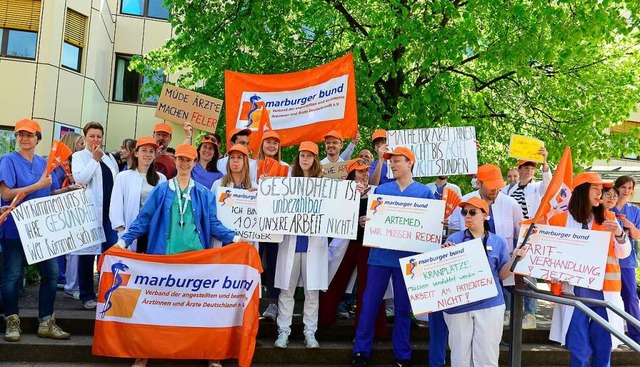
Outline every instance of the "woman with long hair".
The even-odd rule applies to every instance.
[[[256,188],[257,184],[251,180],[249,170],[249,162],[248,149],[242,145],[236,144],[227,151],[228,156],[226,174],[221,179],[214,182],[211,187],[211,190],[215,196],[218,187],[224,187],[248,190]]]
[[[315,336],[318,321],[319,291],[327,289],[328,246],[327,237],[313,237],[297,235],[285,235],[278,248],[278,257],[275,276],[275,286],[281,290],[278,301],[278,310],[277,323],[279,335],[273,346],[279,348],[287,348],[295,302],[294,298],[296,287],[301,278],[304,291],[303,321],[304,325],[305,344],[307,348],[320,348]],[[314,142],[305,141],[300,144],[298,153],[294,159],[292,177],[321,177],[322,169],[318,155],[318,147]]]
[[[120,161],[118,165],[120,171],[124,171],[132,167],[133,153],[136,148],[136,140],[129,138],[125,138],[122,143],[119,151],[119,155]]]
[[[604,183],[599,175],[593,172],[584,172],[577,175],[573,181],[573,189],[568,206],[568,212],[558,214],[548,220],[550,225],[579,229],[586,229],[610,232],[610,238],[607,244],[608,249],[603,286],[602,290],[594,290],[577,286],[572,286],[565,282],[561,283],[562,292],[585,298],[592,298],[602,300],[613,300],[613,297],[620,297],[621,288],[619,259],[627,257],[630,253],[630,247],[625,233],[616,220],[614,212],[606,211],[601,203],[602,191]],[[550,338],[566,345],[570,352],[570,366],[610,366],[611,354],[613,346],[612,336],[606,329],[594,322],[584,313],[571,307],[555,305],[550,334]],[[607,321],[609,318],[605,307],[587,306]]]
[[[198,160],[191,173],[191,177],[197,182],[208,188],[211,188],[214,182],[222,178],[223,173],[218,170],[217,166],[220,155],[219,149],[218,147],[219,143],[213,134],[205,134],[202,138],[200,143],[197,148]]]
[[[109,216],[113,229],[117,231],[120,238],[137,216],[140,209],[144,204],[152,189],[161,183],[166,181],[166,177],[162,174],[155,171],[154,161],[156,153],[159,147],[155,140],[150,136],[138,138],[132,156],[131,165],[129,169],[118,174],[115,179],[113,192],[111,196]],[[142,252],[146,252],[146,237],[142,237],[141,239],[134,242],[131,247],[133,251]]]

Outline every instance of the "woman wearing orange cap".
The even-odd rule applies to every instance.
[[[249,162],[248,149],[242,145],[236,144],[227,150],[228,157],[227,164],[227,172],[221,179],[214,182],[213,183],[210,189],[216,196],[217,187],[224,187],[248,190],[254,188],[258,185],[251,180],[249,170]]]
[[[198,161],[191,173],[191,177],[197,182],[209,188],[218,180],[223,177],[223,173],[218,170],[217,166],[220,156],[219,147],[218,149],[219,143],[213,134],[205,134],[197,148],[198,157]]]
[[[451,308],[444,310],[444,318],[449,331],[448,341],[451,352],[451,366],[468,366],[471,360],[473,366],[498,366],[499,346],[502,336],[503,328],[502,321],[505,309],[505,305],[500,281],[512,275],[510,268],[515,256],[509,257],[509,252],[505,239],[490,232],[488,219],[489,207],[486,201],[478,197],[472,197],[459,204],[464,221],[466,229],[455,233],[446,240],[442,247],[454,246],[475,239],[481,239],[492,272],[497,293],[494,297]],[[521,257],[525,254],[524,250],[518,249],[513,252]]]
[[[297,285],[301,277],[305,296],[303,311],[303,317],[305,341],[306,348],[320,348],[315,336],[318,321],[319,291],[327,289],[328,283],[326,272],[328,265],[328,243],[326,237],[316,237],[289,235],[285,235],[279,246],[275,278],[275,286],[281,289],[278,301],[279,313],[277,317],[277,322],[279,335],[273,346],[279,348],[286,348],[288,344],[288,338],[290,333],[295,300],[294,296]],[[294,159],[292,177],[322,177],[322,168],[318,156],[318,147],[314,142],[305,141],[300,144],[299,151]]]
[[[155,171],[154,160],[159,147],[154,138],[152,136],[138,138],[133,154],[130,168],[118,174],[115,179],[113,192],[111,198],[109,215],[111,222],[112,228],[117,231],[119,236],[123,234],[131,224],[137,216],[153,188],[159,184],[166,181],[166,177],[162,174]],[[146,236],[132,244],[132,250],[143,253],[146,252]]]
[[[613,212],[605,210],[601,203],[602,189],[604,183],[598,174],[593,172],[582,172],[575,177],[573,183],[573,190],[568,206],[568,212],[562,213],[550,218],[549,224],[570,228],[595,230],[611,232],[603,285],[603,290],[599,291],[562,283],[562,292],[585,298],[608,299],[607,293],[620,293],[621,287],[619,259],[627,257],[630,253],[630,247],[624,232],[616,220]],[[611,361],[612,337],[607,330],[594,322],[584,313],[571,307],[564,307],[564,312],[556,305],[551,327],[550,338],[557,340],[566,345],[570,351],[570,366],[609,366]],[[607,321],[607,312],[604,307],[588,306]]]

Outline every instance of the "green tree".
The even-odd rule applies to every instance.
[[[474,125],[481,145],[480,161],[507,164],[506,150],[511,133],[534,136],[545,141],[552,161],[557,160],[566,144],[571,146],[576,164],[590,162],[594,159],[638,152],[639,133],[610,136],[606,128],[626,119],[637,102],[639,78],[638,20],[640,1],[556,0],[552,1],[524,0],[264,0],[260,1],[168,0],[175,36],[162,48],[151,52],[134,63],[140,72],[164,68],[167,73],[183,71],[177,84],[191,88],[198,81],[204,81],[203,93],[223,97],[224,69],[253,73],[279,73],[299,70],[323,64],[349,52],[354,52],[359,121],[363,137],[377,126],[389,129],[468,125]]]

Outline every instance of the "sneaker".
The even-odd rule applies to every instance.
[[[277,318],[278,314],[278,309],[276,305],[277,304],[269,304],[268,308],[267,308],[263,314],[263,317],[268,318],[275,322]]]
[[[338,306],[337,313],[337,318],[340,319],[350,319],[350,312],[349,314],[348,306],[343,302]]]
[[[505,326],[509,326],[510,324],[510,311],[506,311],[504,315],[503,325]]]
[[[353,357],[351,365],[353,367],[363,367],[367,366],[367,360],[362,353],[356,353]]]
[[[83,308],[88,310],[92,310],[96,309],[97,305],[96,301],[94,300],[88,300],[90,301],[83,302]]]
[[[64,297],[78,300],[80,299],[79,290],[65,290],[64,293]]]
[[[209,360],[208,363],[208,367],[222,367],[222,365],[219,360]]]
[[[522,329],[524,330],[531,329],[535,329],[537,325],[536,324],[536,319],[535,315],[531,314],[526,314],[523,318],[522,325]]]
[[[133,364],[132,363],[132,367],[146,367],[148,362],[148,359],[144,358],[137,358]]]
[[[281,332],[278,337],[274,344],[274,347],[279,348],[287,348],[288,344],[288,334]]]
[[[66,285],[66,283],[57,283],[57,289],[59,290],[63,290]]]
[[[16,342],[20,341],[21,336],[20,321],[20,317],[16,314],[7,316],[5,319],[6,323],[6,330],[4,338],[7,341],[12,342]]]
[[[305,344],[306,348],[311,349],[315,349],[319,348],[319,344],[315,337],[316,336],[312,333],[308,333],[310,334],[305,334]]]
[[[396,360],[394,366],[399,367],[412,367],[412,363],[411,360]]]
[[[56,323],[55,319],[55,315],[53,315],[47,320],[43,321],[39,324],[37,336],[41,338],[48,338],[60,340],[65,340],[70,339],[70,334],[62,330]]]

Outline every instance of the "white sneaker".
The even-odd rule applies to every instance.
[[[288,334],[281,332],[278,337],[274,344],[274,347],[279,348],[287,348],[288,344]]]
[[[510,311],[506,311],[504,315],[503,325],[506,326],[510,326]]]
[[[305,342],[306,348],[312,349],[316,349],[319,348],[319,344],[315,337],[316,336],[312,333],[308,333],[310,334],[305,334]]]
[[[274,321],[275,322],[277,318],[278,314],[278,309],[276,305],[274,304],[270,304],[263,314],[263,317],[268,318]]]
[[[65,290],[64,293],[64,297],[69,298],[80,300],[79,292],[78,290]]]
[[[96,301],[94,300],[90,300],[83,303],[83,308],[88,310],[92,310],[96,309],[97,305]]]
[[[6,325],[6,329],[4,339],[10,342],[16,342],[20,341],[21,336],[20,319],[17,314],[13,314],[5,317]]]
[[[535,315],[531,314],[527,314],[523,317],[522,324],[522,329],[525,330],[532,329],[536,329],[536,319]]]

